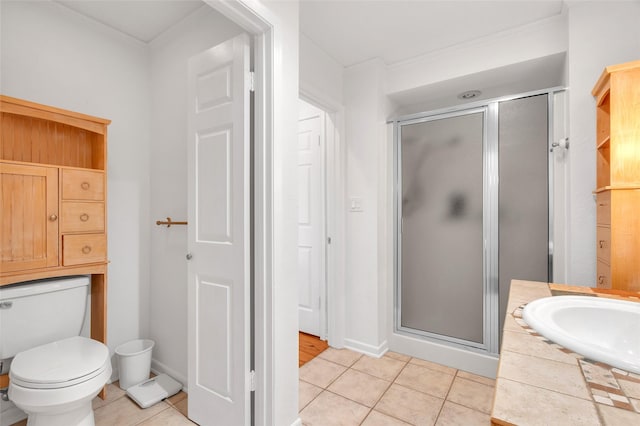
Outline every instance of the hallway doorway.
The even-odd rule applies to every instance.
[[[298,162],[297,166],[298,192],[298,303],[299,331],[326,340],[326,238],[325,153],[326,140],[325,133],[325,111],[299,99],[298,136]]]

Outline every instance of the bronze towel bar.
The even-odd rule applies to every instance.
[[[189,223],[186,221],[174,221],[169,217],[165,218],[168,220],[164,221],[159,221],[161,220],[156,221],[156,225],[167,225],[165,226],[170,227],[173,225],[186,225]]]

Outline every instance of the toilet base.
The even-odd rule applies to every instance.
[[[27,426],[67,426],[71,425],[78,426],[95,426],[94,414],[91,401],[90,399],[89,402],[77,407],[71,411],[59,413],[28,413]]]

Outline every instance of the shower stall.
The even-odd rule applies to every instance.
[[[554,90],[548,90],[471,104],[450,109],[401,117],[394,120],[395,176],[395,304],[394,333],[491,355],[497,354],[511,278],[547,282],[551,278],[553,254],[552,250],[550,186],[551,142]]]

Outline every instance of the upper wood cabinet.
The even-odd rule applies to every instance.
[[[0,240],[1,246],[0,269],[0,285],[40,278],[74,274],[100,274],[106,272],[106,148],[108,120],[0,95]]]
[[[0,268],[1,272],[10,272],[37,269],[58,266],[58,169],[54,167],[21,165],[0,163],[0,211],[2,215],[0,234],[2,254]]]
[[[596,174],[597,230],[596,234],[597,272],[597,287],[640,291],[640,61],[606,67],[591,93],[596,99]]]

